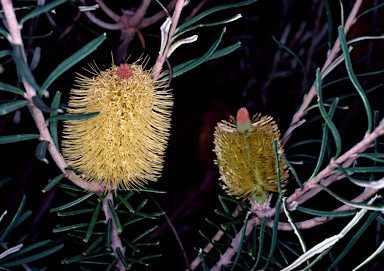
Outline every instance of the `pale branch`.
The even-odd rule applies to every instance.
[[[150,5],[151,1],[152,0],[143,0],[141,4],[138,9],[137,9],[132,17],[130,17],[129,22],[129,24],[135,26],[139,24],[142,19],[143,19],[145,15],[149,5]]]
[[[314,83],[308,93],[304,96],[303,101],[300,107],[293,117],[290,126],[294,125],[300,121],[307,113],[306,109],[308,108],[313,99],[316,95],[316,86]],[[357,0],[354,5],[349,15],[344,27],[344,31],[345,35],[346,35],[351,27],[355,22],[356,16],[359,9],[362,3],[362,0]],[[337,56],[341,49],[340,44],[339,38],[337,38],[332,49],[329,53],[325,62],[322,68],[321,67],[321,72],[324,72]],[[293,130],[290,130],[290,133],[285,133],[282,140],[283,142],[287,142],[291,136]]]
[[[99,19],[92,13],[88,11],[83,13],[90,19],[90,21],[101,27],[105,29],[112,30],[120,30],[124,28],[124,26],[122,22],[118,22],[113,24],[109,23],[107,23]]]
[[[358,153],[362,152],[371,147],[375,139],[383,135],[384,135],[384,119],[375,129],[372,133],[366,135],[362,140],[341,156],[335,160],[332,160],[327,167],[320,172],[313,178],[304,184],[304,189],[298,189],[287,199],[287,203],[294,203],[298,205],[313,197],[322,190],[317,184],[321,182],[323,185],[328,186],[339,179],[342,174],[340,173],[332,173],[332,171],[340,165],[343,167],[350,167],[358,157]],[[242,230],[240,230],[233,240],[230,246],[211,270],[220,270],[222,265],[229,264],[231,259],[237,250],[239,244],[237,243],[242,234]],[[263,210],[255,211],[257,217],[251,218],[247,227],[246,236],[249,236],[248,228],[252,223],[252,226],[260,225],[262,217],[266,216],[270,218],[267,222],[267,227],[273,227],[275,221],[271,219],[275,214],[277,210],[274,208],[269,210]],[[316,216],[315,218],[305,221],[295,223],[299,229],[308,229],[325,223],[332,220],[332,218],[324,219]],[[355,202],[363,202],[378,191],[374,189],[365,189],[364,192],[353,200]],[[291,223],[278,222],[278,230],[289,231],[293,230]],[[334,210],[336,212],[346,211],[354,209],[354,207],[346,205],[344,205]]]
[[[164,64],[172,43],[174,39],[173,38],[174,34],[177,32],[177,28],[178,22],[179,21],[182,9],[188,4],[188,0],[178,0],[175,7],[171,20],[171,25],[168,33],[166,46],[165,47],[164,51],[160,53],[155,64],[153,68],[152,75],[153,80],[155,80],[159,79],[163,64]]]
[[[110,18],[116,22],[119,22],[120,20],[120,16],[115,13],[110,9],[108,7],[102,0],[95,0],[95,1],[100,7]]]
[[[100,193],[105,190],[105,187],[98,185],[88,183],[79,178],[73,171],[67,170],[68,166],[64,159],[56,148],[48,128],[48,125],[41,110],[36,107],[32,99],[36,95],[36,91],[23,77],[22,79],[26,92],[24,96],[29,102],[29,106],[33,115],[35,122],[40,134],[40,140],[48,141],[50,143],[48,146],[48,151],[58,167],[64,173],[68,179],[78,186],[90,192]],[[8,0],[1,0],[2,7],[8,24],[10,36],[9,39],[13,46],[21,46],[25,62],[25,55],[23,42],[21,38],[21,27],[18,22],[13,7],[12,1]]]
[[[237,251],[239,247],[242,235],[244,230],[244,226],[243,226],[232,240],[232,241],[229,247],[223,255],[221,255],[220,260],[209,270],[214,271],[220,271],[222,266],[231,263],[231,260],[233,256]],[[257,217],[254,217],[249,220],[245,230],[245,236],[249,236],[255,225],[257,225],[261,223],[261,219]]]
[[[163,10],[158,12],[155,14],[149,17],[143,19],[139,24],[140,28],[144,28],[155,23],[165,16],[169,14],[170,11],[174,8],[177,1],[178,0],[172,0],[166,7],[167,12]]]
[[[116,267],[121,271],[122,271],[126,270],[122,263],[118,254],[117,249],[119,249],[120,250],[122,255],[125,256],[125,249],[122,245],[118,230],[116,226],[116,222],[113,217],[109,206],[108,201],[112,202],[112,207],[114,207],[113,200],[113,193],[109,190],[102,202],[102,208],[104,212],[106,218],[105,223],[107,224],[110,219],[112,220],[111,227],[111,247],[113,251],[114,258],[118,260],[117,261]]]

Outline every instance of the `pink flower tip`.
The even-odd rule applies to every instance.
[[[238,123],[242,123],[249,122],[250,120],[249,114],[248,110],[244,107],[243,107],[239,109],[236,116],[236,122]]]
[[[126,79],[130,78],[132,75],[132,70],[130,66],[131,65],[125,64],[121,64],[117,69],[116,74],[119,78]]]

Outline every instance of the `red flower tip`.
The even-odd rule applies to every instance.
[[[132,70],[130,66],[131,65],[125,64],[121,64],[118,68],[116,72],[116,74],[119,78],[126,79],[130,78],[132,75]]]
[[[242,108],[240,108],[237,113],[236,118],[236,122],[241,124],[242,123],[249,122],[250,120],[249,114],[247,109],[244,107]]]

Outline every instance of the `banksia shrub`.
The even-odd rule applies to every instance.
[[[165,87],[151,79],[151,71],[145,70],[138,63],[130,64],[122,64],[100,72],[96,67],[92,67],[93,78],[89,78],[80,74],[76,81],[78,87],[71,90],[69,104],[68,113],[75,114],[82,114],[101,111],[98,116],[86,120],[66,121],[64,125],[62,152],[69,166],[81,172],[84,180],[96,185],[104,185],[107,189],[122,187],[128,189],[142,186],[149,181],[156,181],[161,174],[166,147],[169,136],[173,98],[172,94]]]
[[[261,202],[265,200],[269,192],[278,192],[278,187],[276,161],[276,157],[273,146],[274,139],[276,140],[279,152],[283,152],[280,141],[280,133],[276,124],[271,116],[261,116],[261,114],[257,114],[250,120],[249,114],[246,108],[242,108],[238,110],[236,120],[232,115],[229,121],[220,121],[216,127],[214,135],[214,151],[217,157],[216,163],[218,164],[221,177],[220,179],[224,182],[224,188],[229,195],[233,195],[239,198],[246,198],[251,197],[256,201]],[[287,166],[284,161],[279,157],[280,178],[283,186],[286,184],[288,176]]]

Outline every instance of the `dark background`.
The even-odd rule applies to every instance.
[[[171,85],[175,96],[171,135],[168,146],[163,175],[157,183],[150,184],[151,188],[167,191],[167,194],[153,194],[154,198],[168,215],[177,231],[190,262],[197,256],[195,248],[205,248],[206,242],[199,233],[200,229],[210,238],[217,231],[204,220],[207,216],[219,224],[221,220],[213,211],[221,207],[217,196],[224,193],[219,185],[219,176],[213,151],[213,131],[217,122],[235,114],[240,107],[247,107],[251,115],[259,112],[272,115],[279,125],[280,130],[283,135],[303,97],[305,86],[304,74],[294,57],[278,46],[273,37],[287,46],[299,56],[307,70],[309,86],[313,83],[315,69],[322,66],[325,61],[328,48],[328,34],[326,30],[326,17],[323,1],[269,1],[261,0],[248,6],[221,11],[205,18],[202,22],[208,23],[222,20],[240,13],[242,18],[226,25],[226,32],[219,49],[241,41],[241,48],[229,55],[206,63],[172,80]],[[0,178],[11,178],[10,182],[0,190],[1,206],[0,211],[8,210],[8,220],[17,209],[23,195],[27,196],[26,208],[33,211],[32,217],[12,237],[14,241],[27,233],[30,241],[53,239],[66,242],[64,249],[50,257],[49,270],[78,270],[79,265],[59,265],[60,260],[74,256],[76,251],[84,251],[84,245],[65,234],[53,234],[52,229],[58,224],[71,223],[49,212],[50,208],[64,204],[72,199],[57,188],[44,195],[41,191],[48,181],[60,173],[50,158],[50,165],[39,162],[34,156],[37,140],[0,146]],[[68,2],[56,8],[56,14],[50,13],[58,27],[52,26],[44,15],[24,25],[23,32],[27,55],[31,59],[33,49],[40,45],[42,53],[39,65],[33,72],[40,85],[55,67],[99,34],[107,32],[107,39],[96,51],[59,77],[50,88],[51,93],[62,91],[62,102],[66,103],[77,72],[84,74],[83,68],[93,61],[100,67],[110,67],[111,55],[118,48],[120,32],[105,30],[91,23],[85,15],[77,16],[77,2]],[[160,217],[155,221],[151,221],[147,224],[160,226],[145,241],[160,242],[159,246],[147,250],[164,257],[148,261],[150,265],[143,270],[184,270],[186,266],[179,246],[164,218]],[[366,125],[364,107],[357,95],[340,102],[339,106],[349,106],[348,110],[339,110],[334,120],[343,139],[343,151],[347,150],[364,136]],[[297,129],[285,148],[288,159],[304,161],[304,165],[295,167],[303,182],[312,173],[316,160],[294,156],[303,153],[317,157],[320,145],[313,144],[300,148],[288,148],[293,144],[305,139],[321,139],[321,119]],[[223,26],[196,29],[192,34],[198,34],[200,38],[194,43],[181,46],[169,60],[172,66],[203,55],[219,36]],[[375,71],[383,69],[382,41],[377,40],[372,42],[363,42],[354,48],[351,55],[356,73]],[[130,63],[145,54],[150,57],[149,67],[155,62],[159,48],[159,28],[162,21],[141,30],[146,42],[146,48],[142,48],[137,36],[129,46]],[[365,35],[381,35],[383,30],[383,8],[360,18],[350,31],[348,38]],[[17,124],[13,123],[14,113],[0,117],[0,135],[38,132],[28,111],[25,107],[21,112],[21,121]],[[341,219],[303,233],[309,247],[338,232],[349,220]],[[324,89],[324,99],[354,92],[353,86],[347,79]],[[338,202],[322,193],[310,201],[304,206],[323,210],[331,210],[339,206]],[[13,62],[2,59],[4,71],[0,76],[1,81],[14,85],[18,84]],[[383,92],[381,87],[368,95],[372,110],[376,110],[382,119]],[[363,243],[357,245],[350,255],[361,255],[361,247],[373,252],[375,245],[374,236],[376,232],[373,226]],[[114,1],[106,4],[117,13],[122,9],[136,9],[141,1]],[[362,192],[346,185],[345,181],[332,187],[341,195],[350,199]],[[358,78],[365,90],[382,83],[382,74]],[[334,27],[332,40],[336,38],[337,28],[341,20],[339,3],[330,1]],[[339,266],[340,270],[350,270],[370,254],[365,254],[358,260],[342,260]],[[325,81],[325,83],[347,75],[342,63]],[[199,12],[220,5],[237,1],[206,1]],[[192,1],[183,11],[182,20],[191,13],[200,1]],[[147,195],[143,193],[133,196],[131,204],[137,206]],[[151,198],[146,207],[148,213],[160,211]],[[282,239],[298,241],[292,232],[279,234]],[[343,1],[346,18],[354,1]],[[363,11],[382,1],[364,1]],[[159,7],[154,0],[148,11],[148,15],[158,11]],[[287,188],[287,196],[297,187],[292,178]],[[338,245],[332,250],[337,257],[344,245]],[[9,45],[4,39],[0,41],[2,49],[10,49]],[[2,93],[1,100],[13,99],[13,95]],[[379,271],[380,261],[368,267]],[[323,261],[324,268],[330,265],[330,259],[326,257]],[[96,11],[97,17],[108,20],[101,11]],[[52,35],[32,39],[28,37],[48,34],[52,30]],[[306,118],[311,119],[319,114],[314,110]],[[24,6],[27,2],[15,2],[15,6]],[[28,11],[22,10],[17,13],[19,18]],[[298,216],[296,222],[305,218]]]

